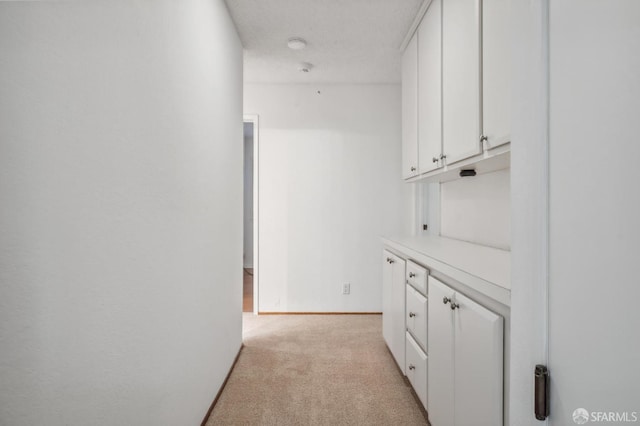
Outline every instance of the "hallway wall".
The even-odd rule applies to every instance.
[[[223,0],[158,0],[99,2],[0,2],[0,253],[0,425],[199,425],[226,375],[241,344],[242,200],[242,47]]]
[[[381,235],[395,235],[411,232],[413,220],[413,187],[404,183],[401,176],[400,85],[340,85],[322,84],[286,85],[246,84],[245,89],[245,113],[260,115],[259,152],[259,247],[260,259],[258,300],[260,311],[381,312]],[[351,295],[342,295],[342,283],[350,283]]]

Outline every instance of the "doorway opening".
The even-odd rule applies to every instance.
[[[258,132],[258,115],[245,115],[243,126],[244,159],[243,170],[243,202],[244,206],[243,219],[243,312],[249,312],[258,313],[258,217]]]

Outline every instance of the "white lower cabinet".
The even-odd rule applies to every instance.
[[[427,355],[414,339],[412,335],[407,330],[406,335],[406,375],[413,387],[417,395],[425,408],[427,407],[427,377],[428,373],[427,366]]]
[[[410,285],[407,284],[406,289],[406,323],[407,331],[413,335],[416,341],[423,350],[427,351],[427,298],[421,294]]]
[[[434,426],[460,425],[497,426],[503,424],[503,318],[480,305],[436,279],[430,276],[428,284],[428,336],[429,356],[428,395],[427,406],[430,422]]]
[[[416,263],[411,260],[406,260],[406,278],[407,284],[409,284],[421,293],[427,295],[427,279],[429,272],[426,268]]]
[[[405,372],[405,293],[405,260],[395,255],[387,250],[383,250],[383,336],[386,343],[402,372]]]

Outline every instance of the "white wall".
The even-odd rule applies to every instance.
[[[441,184],[440,192],[441,214],[441,235],[452,238],[507,250],[510,248],[510,170],[502,170],[495,172],[462,178]]]
[[[574,409],[581,407],[589,411],[635,412],[636,421],[640,419],[640,341],[637,337],[640,324],[638,263],[640,234],[640,200],[638,159],[640,155],[640,77],[640,2],[633,0],[618,0],[604,3],[596,0],[551,1],[549,12],[549,260],[549,361],[552,380],[551,425],[568,424]]]
[[[573,423],[572,414],[575,409],[626,415],[630,422],[639,415],[638,400],[640,395],[639,344],[636,337],[640,314],[636,306],[640,294],[636,266],[638,253],[640,198],[636,183],[639,176],[635,163],[640,153],[637,137],[640,127],[637,117],[640,110],[640,83],[638,79],[640,27],[640,4],[634,0],[609,2],[568,0],[547,2],[514,2],[514,36],[514,125],[512,153],[513,234],[512,265],[512,423],[526,425],[543,424],[564,425]],[[547,422],[538,422],[532,417],[533,403],[532,371],[536,363],[548,364],[551,376],[551,414]]]
[[[259,251],[260,255],[259,294],[260,311],[381,311],[381,266],[379,260],[382,247],[379,236],[405,232],[413,209],[410,199],[412,188],[401,181],[400,85],[245,85],[245,113],[260,115],[259,170]],[[341,295],[341,287],[344,282],[351,283],[351,295]]]
[[[223,0],[159,0],[100,2],[0,2],[0,254],[0,425],[192,425],[200,423],[229,369],[241,343],[242,163],[242,49]]]

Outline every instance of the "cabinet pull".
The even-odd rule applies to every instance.
[[[454,310],[460,307],[460,305],[456,303],[453,303],[452,301],[451,306],[451,310]]]
[[[410,364],[408,368],[410,369],[408,370],[414,370],[415,368],[416,367],[412,364]]]
[[[453,300],[449,299],[451,298],[445,297],[443,299],[443,304],[445,304],[445,305]]]
[[[416,316],[416,314],[412,312],[410,312],[409,315],[410,318],[412,318]]]
[[[416,276],[416,274],[412,272],[410,272],[409,275],[410,278],[412,278]]]

